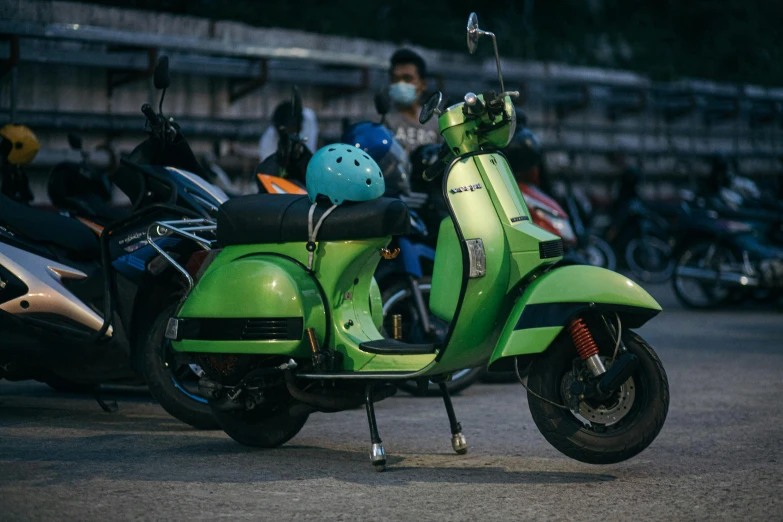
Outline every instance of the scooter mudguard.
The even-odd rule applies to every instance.
[[[206,273],[185,301],[178,314],[177,338],[172,343],[173,350],[188,352],[274,354],[307,358],[310,354],[309,346],[303,340],[303,331],[313,326],[322,344],[327,327],[323,300],[315,280],[302,266],[289,259],[268,255],[257,255],[234,260]]]
[[[539,277],[527,287],[522,296],[514,305],[489,362],[490,366],[500,358],[540,353],[546,350],[572,318],[586,310],[596,310],[619,314],[624,328],[637,328],[661,311],[660,305],[642,288],[625,276],[602,268],[589,266],[564,266],[550,271]]]

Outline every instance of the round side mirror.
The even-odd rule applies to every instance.
[[[169,67],[169,57],[164,55],[159,58],[155,67],[153,75],[154,84],[155,88],[159,90],[168,88],[170,84]]]
[[[436,91],[425,103],[422,107],[419,117],[419,123],[424,124],[430,120],[434,114],[441,114],[440,106],[444,97],[440,91]]]
[[[481,30],[479,29],[477,16],[475,12],[470,14],[467,25],[467,44],[469,52],[472,54],[476,51],[479,39],[481,35]]]

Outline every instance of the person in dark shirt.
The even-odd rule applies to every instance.
[[[396,138],[410,154],[420,146],[440,142],[440,136],[436,117],[423,125],[418,122],[421,98],[427,89],[426,72],[426,65],[422,57],[414,51],[407,49],[400,49],[393,54],[391,58],[389,77],[390,81],[389,92],[394,108],[386,117],[385,125],[392,130]]]

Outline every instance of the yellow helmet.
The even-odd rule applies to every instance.
[[[8,162],[12,164],[19,165],[29,164],[35,157],[40,149],[40,144],[34,133],[27,127],[23,125],[8,124],[0,128],[0,150],[6,157]]]

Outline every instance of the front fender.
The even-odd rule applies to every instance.
[[[553,270],[539,277],[525,289],[524,293],[514,305],[489,362],[489,366],[501,358],[544,352],[573,317],[586,310],[597,310],[619,314],[624,327],[637,328],[661,311],[660,305],[642,288],[625,276],[605,269],[591,266],[564,266]]]

